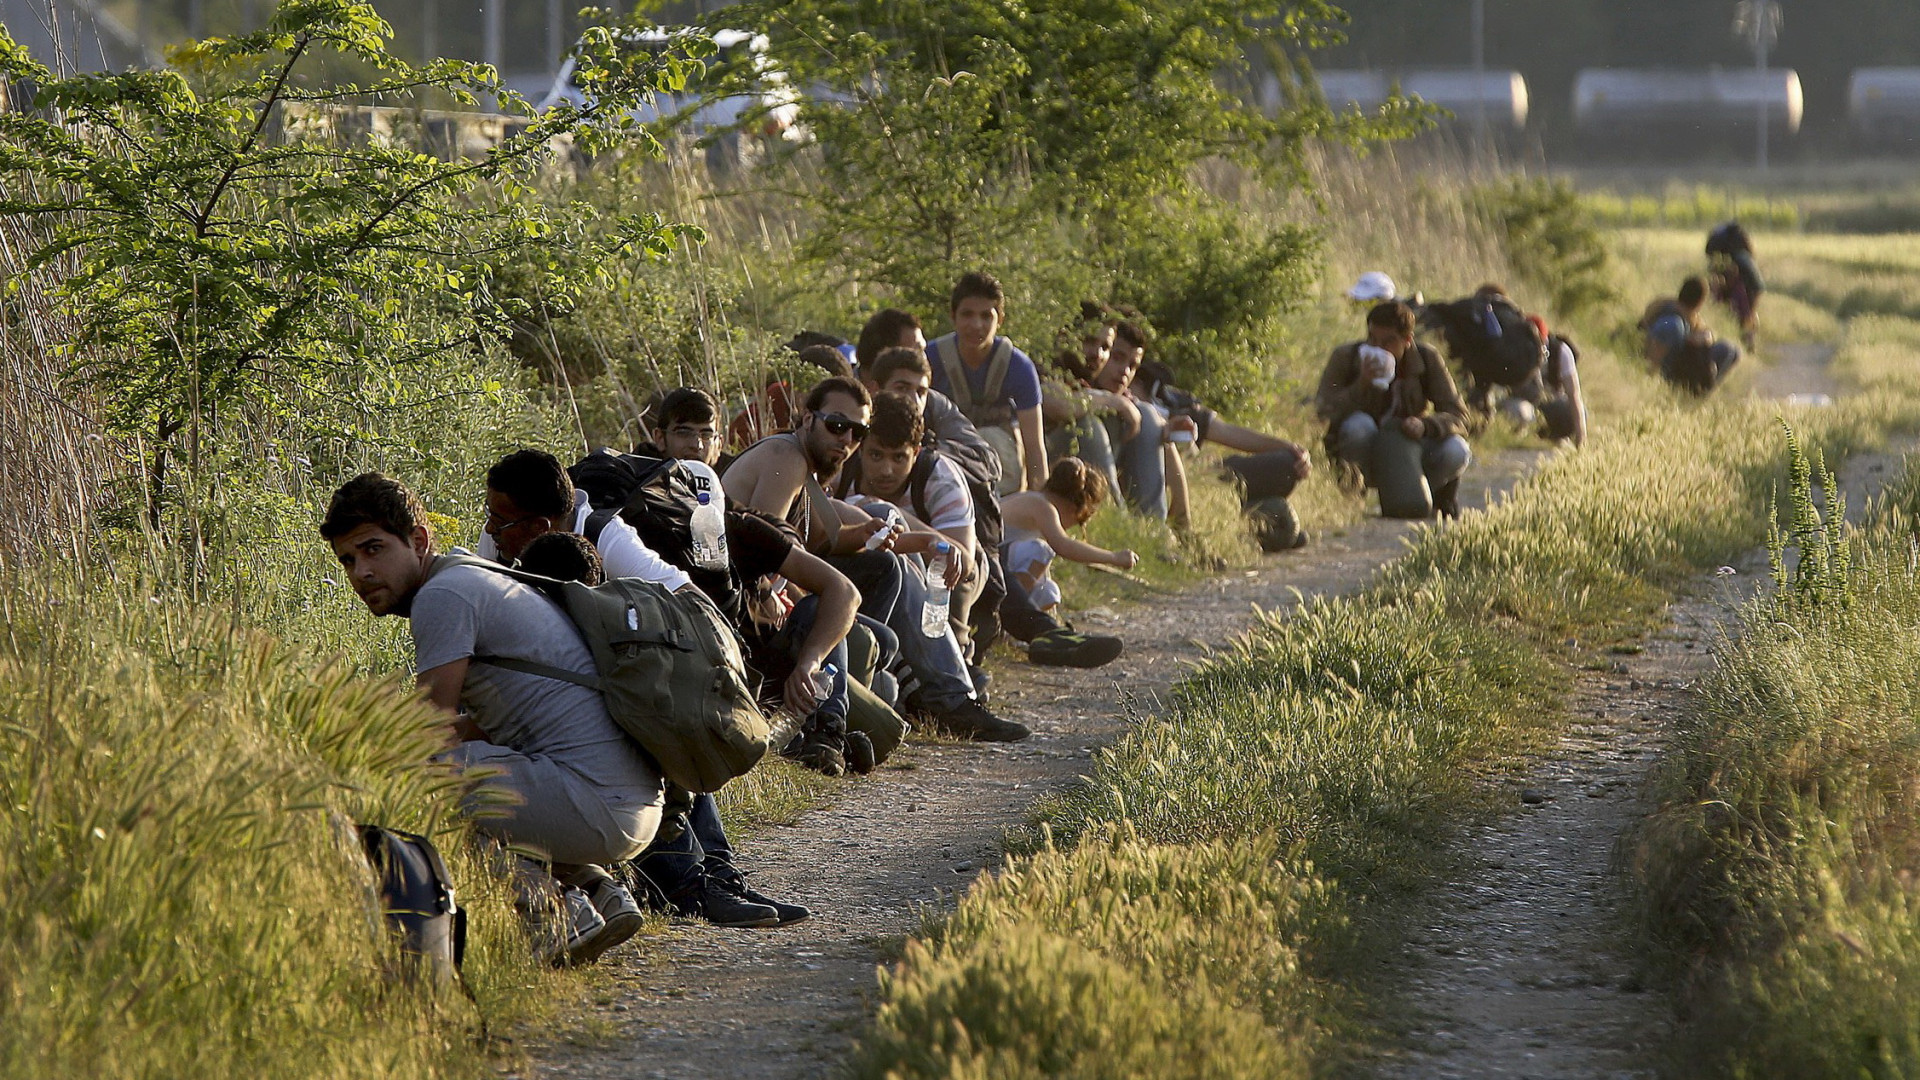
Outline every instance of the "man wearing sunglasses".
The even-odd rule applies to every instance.
[[[820,555],[855,584],[862,594],[861,613],[887,625],[898,636],[915,685],[902,686],[904,700],[956,735],[980,740],[1009,741],[1025,738],[1029,729],[996,717],[979,704],[959,646],[950,631],[933,639],[921,633],[920,618],[927,587],[920,562],[902,556],[925,551],[938,537],[929,533],[898,538],[882,535],[868,551],[869,542],[888,528],[885,522],[828,495],[825,485],[831,482],[868,434],[872,397],[858,381],[831,376],[818,383],[807,396],[796,430],[761,440],[737,457],[722,477],[728,500],[793,523],[811,552]]]

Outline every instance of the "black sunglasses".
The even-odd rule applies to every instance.
[[[856,440],[864,440],[869,434],[869,425],[848,418],[838,413],[832,414],[817,414],[820,421],[833,436],[842,436],[852,432]]]

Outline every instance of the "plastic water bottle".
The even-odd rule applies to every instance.
[[[891,505],[885,506],[884,527],[874,532],[863,545],[863,551],[870,552],[878,550],[892,537],[906,530],[905,521],[899,510]]]
[[[935,542],[927,567],[927,594],[923,605],[921,621],[921,631],[927,638],[937,638],[946,633],[949,627],[950,591],[944,580],[953,545],[945,541]]]
[[[831,697],[838,672],[837,666],[827,661],[811,675],[811,685],[817,705],[823,703]]]
[[[680,461],[679,466],[688,474],[698,502],[690,521],[692,554],[695,565],[705,570],[724,571],[729,565],[725,528],[724,497],[718,478],[709,466],[697,461]]]

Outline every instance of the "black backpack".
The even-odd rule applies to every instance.
[[[1719,255],[1733,256],[1739,254],[1752,254],[1753,248],[1749,235],[1738,222],[1727,222],[1709,232],[1705,246],[1705,252],[1708,256]]]
[[[695,585],[715,602],[729,622],[737,626],[743,614],[737,607],[741,585],[732,569],[714,570],[699,566],[694,559],[691,519],[699,498],[687,473],[677,468],[674,460],[602,449],[582,459],[568,470],[576,488],[586,493],[593,510],[585,522],[584,535],[597,546],[603,530],[616,516],[634,528],[644,543],[667,562],[687,573]]]
[[[1538,330],[1512,302],[1501,296],[1477,296],[1433,306],[1428,310],[1440,321],[1451,355],[1462,362],[1476,386],[1496,385],[1512,388],[1526,381],[1542,364],[1546,347]]]
[[[356,827],[364,852],[376,875],[378,904],[387,930],[402,956],[401,975],[410,978],[423,978],[436,985],[457,984],[470,1000],[474,996],[461,977],[467,934],[467,912],[457,905],[450,875],[436,847],[425,836],[360,823]]]

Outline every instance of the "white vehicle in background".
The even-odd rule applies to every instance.
[[[798,121],[800,100],[782,73],[767,57],[769,42],[766,36],[737,30],[721,30],[710,33],[716,51],[702,59],[708,71],[723,67],[737,70],[748,64],[756,76],[752,90],[709,98],[710,87],[697,71],[681,91],[657,94],[650,103],[633,110],[634,119],[646,125],[672,121],[673,131],[705,144],[709,165],[724,170],[755,160],[771,140],[802,142],[806,136]],[[663,56],[685,48],[687,41],[709,35],[690,27],[661,27],[624,34],[623,47]],[[571,56],[562,66],[546,94],[534,104],[541,111],[562,103],[583,104],[583,95],[574,78],[577,63]],[[741,126],[749,117],[755,122],[749,129]]]

